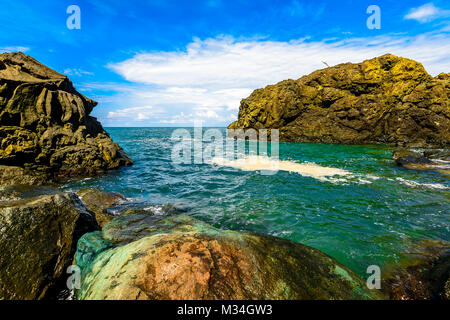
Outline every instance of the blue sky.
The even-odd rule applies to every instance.
[[[240,99],[249,95],[252,90],[288,78],[297,78],[324,66],[323,61],[330,65],[346,62],[357,62],[389,52],[421,61],[430,73],[450,72],[450,3],[446,1],[312,1],[220,0],[190,1],[160,0],[149,1],[89,0],[53,1],[3,0],[0,15],[0,51],[24,51],[57,71],[68,75],[79,91],[100,103],[92,113],[106,126],[181,126],[192,125],[194,120],[201,120],[205,126],[224,126],[236,119]],[[68,5],[77,4],[81,10],[81,30],[69,30],[66,25]],[[366,21],[369,16],[366,11],[370,5],[379,5],[381,12],[381,29],[367,29]]]

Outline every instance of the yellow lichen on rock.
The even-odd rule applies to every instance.
[[[268,129],[275,128],[280,130],[280,139],[286,141],[361,144],[371,143],[410,146],[423,146],[446,147],[450,144],[450,76],[445,72],[434,78],[427,73],[422,64],[413,60],[387,54],[358,64],[346,63],[316,71],[297,80],[288,80],[256,90],[247,98],[242,100],[237,121],[230,124],[229,129],[243,128]]]
[[[53,178],[90,175],[110,169],[115,169],[121,166],[133,164],[131,160],[118,145],[114,143],[98,121],[89,115],[97,103],[77,92],[67,77],[52,70],[32,58],[21,53],[5,53],[0,55],[0,62],[2,66],[0,73],[0,165],[13,165],[34,171],[39,170],[48,175],[49,179]]]

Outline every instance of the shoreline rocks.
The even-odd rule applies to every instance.
[[[387,54],[358,64],[346,63],[316,71],[297,80],[288,80],[256,90],[247,98],[242,100],[237,121],[229,125],[228,129],[280,129],[280,141],[329,143],[336,144],[383,144],[403,146],[448,148],[450,144],[450,75],[443,73],[433,78],[428,74],[419,62]]]
[[[318,250],[283,239],[246,232],[219,230],[188,216],[180,215],[165,217],[148,216],[140,214],[132,214],[115,219],[105,226],[102,231],[86,234],[79,241],[75,261],[82,271],[82,280],[81,289],[76,292],[77,299],[83,300],[112,299],[134,300],[145,299],[187,299],[191,300],[206,299],[379,299],[383,298],[377,290],[369,290],[363,280],[349,269]]]
[[[77,92],[68,78],[45,66],[31,57],[20,53],[0,53],[0,176],[3,182],[8,183],[12,180],[21,184],[43,184],[42,177],[48,181],[79,176],[90,176],[123,166],[132,165],[132,161],[118,145],[114,143],[98,121],[89,115],[97,103]],[[5,166],[21,167],[24,171],[14,170],[15,176]],[[36,174],[42,178],[35,179]]]
[[[84,233],[99,230],[93,214],[88,212],[76,195],[71,193],[62,193],[55,189],[50,190],[46,188],[42,190],[24,186],[11,188],[2,193],[10,198],[0,202],[0,300],[21,300],[54,299],[59,291],[65,287],[68,275],[65,270],[72,262],[78,240]]]
[[[96,119],[89,115],[98,103],[77,92],[72,83],[67,77],[47,67],[31,57],[20,52],[0,54],[0,276],[0,299],[14,300],[55,299],[60,291],[66,287],[67,274],[65,269],[72,264],[77,242],[82,235],[99,229],[94,213],[88,210],[75,194],[62,192],[54,187],[58,181],[76,177],[90,176],[133,164],[127,154],[114,142]],[[90,207],[96,214],[100,223],[104,224],[103,208],[110,203],[93,205],[87,198]],[[97,200],[105,201],[104,197]]]

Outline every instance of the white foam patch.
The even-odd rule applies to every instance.
[[[281,171],[294,172],[307,177],[311,177],[323,181],[333,181],[330,177],[339,176],[343,176],[350,175],[351,173],[342,169],[322,166],[312,163],[298,163],[293,161],[283,160],[277,160],[262,156],[249,156],[241,159],[232,160],[216,157],[211,160],[212,164],[223,166],[231,167],[245,171],[263,171],[274,172]]]
[[[154,206],[150,206],[143,208],[144,211],[148,211],[153,213],[154,215],[158,215],[160,216],[165,215],[165,211],[164,211],[162,206],[152,205]]]
[[[444,190],[449,188],[448,187],[442,184],[438,183],[420,183],[415,181],[409,180],[399,177],[397,177],[396,180],[407,186],[412,187],[425,187],[435,189],[440,189]]]

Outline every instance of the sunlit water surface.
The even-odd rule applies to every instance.
[[[381,266],[397,262],[410,248],[412,243],[421,239],[444,240],[449,242],[450,178],[442,173],[413,171],[397,167],[392,158],[392,148],[380,146],[354,146],[300,143],[281,143],[279,149],[280,158],[279,171],[271,175],[263,175],[260,170],[271,166],[269,158],[261,158],[259,163],[249,164],[217,157],[206,164],[173,165],[172,150],[182,140],[171,138],[174,128],[107,128],[112,138],[126,151],[135,162],[134,166],[121,169],[98,177],[69,182],[63,189],[76,191],[81,188],[94,186],[109,191],[118,191],[139,205],[147,205],[155,208],[168,203],[174,204],[187,209],[186,213],[222,229],[247,230],[268,234],[296,241],[322,250],[364,276],[367,266],[375,264]],[[226,130],[220,129],[225,136]]]

